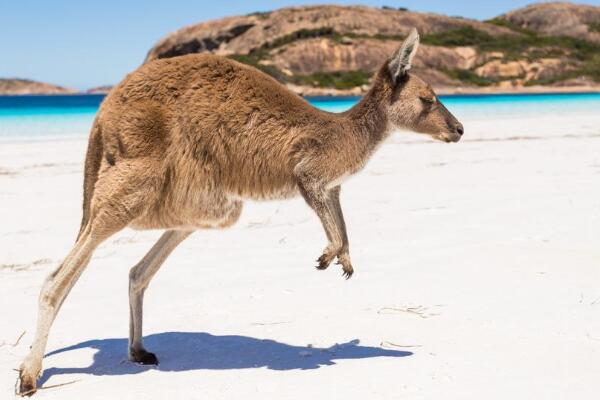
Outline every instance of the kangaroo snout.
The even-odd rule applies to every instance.
[[[458,142],[461,138],[464,132],[464,128],[462,124],[461,123],[457,121],[454,127],[454,131],[452,135],[451,136],[451,142]]]
[[[461,138],[464,132],[464,127],[459,121],[455,120],[448,126],[448,133],[444,133],[440,135],[442,140],[448,143],[453,142],[458,142]]]
[[[455,130],[458,135],[462,136],[464,132],[464,128],[462,124],[459,122],[458,121],[455,127]]]
[[[447,143],[454,142],[458,142],[461,138],[464,132],[464,127],[460,122],[456,121],[453,125],[449,126],[448,132],[445,132],[438,135],[437,138]]]

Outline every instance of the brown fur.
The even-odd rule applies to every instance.
[[[340,185],[344,178],[360,171],[378,146],[394,129],[403,128],[425,133],[446,141],[458,141],[463,127],[439,102],[430,87],[417,77],[407,73],[418,44],[418,36],[414,31],[397,53],[375,76],[372,88],[356,106],[344,113],[334,114],[316,109],[258,70],[225,58],[209,55],[191,55],[149,62],[128,76],[111,91],[101,106],[91,132],[85,167],[83,217],[77,243],[63,264],[48,278],[41,295],[38,328],[31,353],[21,367],[21,394],[35,389],[35,379],[41,370],[41,359],[50,327],[60,305],[88,262],[94,249],[106,238],[127,226],[142,229],[166,229],[166,233],[130,274],[130,303],[131,309],[130,358],[139,363],[159,362],[142,346],[141,323],[143,293],[150,280],[171,251],[194,230],[201,228],[223,228],[235,223],[241,212],[243,199],[284,199],[300,194],[320,217],[329,242],[318,262],[318,269],[325,269],[337,257],[347,278],[353,274],[346,230],[339,201]]]

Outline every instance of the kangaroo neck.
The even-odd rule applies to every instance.
[[[357,134],[367,138],[369,143],[374,147],[387,138],[390,132],[387,115],[385,111],[387,94],[382,82],[377,78],[375,84],[354,107],[344,113],[347,119],[353,127],[353,131]]]

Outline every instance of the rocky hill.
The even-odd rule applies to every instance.
[[[546,2],[510,12],[485,22],[385,7],[377,8],[358,6],[314,6],[285,8],[274,11],[220,19],[185,27],[164,37],[148,53],[146,61],[198,52],[209,52],[229,57],[260,68],[301,94],[359,94],[364,91],[373,72],[392,52],[413,26],[421,33],[422,45],[415,61],[415,71],[439,89],[450,91],[454,89],[477,90],[521,88],[537,85],[555,86],[594,85],[600,81],[600,7]]]
[[[24,79],[0,79],[0,94],[11,95],[36,94],[62,94],[73,93],[76,91],[51,84]]]
[[[600,43],[600,7],[589,6],[585,5],[577,5],[569,3],[544,3],[533,5],[507,13],[499,18],[511,23],[515,27],[531,30],[545,36],[566,36],[589,41]]]

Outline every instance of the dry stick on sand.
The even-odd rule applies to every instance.
[[[11,344],[12,347],[16,347],[19,343],[20,341],[26,333],[26,331],[25,329],[13,344]]]
[[[37,390],[41,390],[54,388],[68,385],[76,382],[79,380],[75,380],[59,384],[44,386],[37,388],[25,393],[19,393],[17,387],[19,382],[18,378],[15,384],[15,394],[17,395],[26,396],[36,391]],[[21,340],[25,335],[27,331],[25,329],[19,336],[15,342],[10,345],[13,347],[17,347]],[[5,345],[8,343],[3,343],[0,347]],[[19,372],[18,368],[13,370]]]
[[[433,316],[440,315],[438,314],[425,314],[426,308],[422,306],[415,307],[398,308],[390,307],[383,307],[376,313],[381,314],[391,314],[399,312],[415,314],[422,318],[427,318]]]
[[[63,383],[58,384],[39,387],[25,392],[21,393],[18,391],[17,387],[19,383],[19,379],[18,378],[15,384],[15,395],[26,396],[28,396],[39,390],[44,390],[69,385],[77,382],[80,380],[75,380]],[[15,369],[14,370],[18,372],[20,371],[16,369]]]
[[[402,345],[396,344],[388,341],[384,341],[380,343],[380,347],[385,348],[395,347],[398,348],[407,348],[420,347],[424,347],[421,345]]]
[[[12,348],[13,347],[16,347],[20,342],[20,341],[26,333],[26,330],[24,330],[19,336],[14,343],[10,344]],[[3,342],[0,345],[1,348],[9,343]]]

